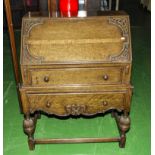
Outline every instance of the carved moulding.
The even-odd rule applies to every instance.
[[[109,107],[106,109],[93,112],[90,112],[86,109],[88,108],[87,105],[83,105],[73,104],[74,105],[69,105],[65,107],[64,108],[65,112],[62,114],[55,112],[53,112],[52,108],[51,110],[49,109],[38,107],[37,106],[34,108],[30,108],[30,113],[33,114],[35,112],[40,111],[48,114],[49,115],[54,115],[62,117],[69,116],[81,116],[79,115],[88,116],[92,116],[100,113],[104,113],[109,111],[112,110],[116,110],[120,112],[124,109],[120,107],[115,108],[117,107]]]
[[[33,19],[24,19],[22,25],[23,25],[22,32],[22,45],[23,57],[27,63],[28,62],[35,63],[35,62],[37,63],[41,63],[44,58],[42,57],[38,57],[33,55],[29,53],[28,44],[26,44],[27,40],[29,37],[30,32],[32,29],[34,27],[38,25],[39,25],[43,24],[44,20],[40,18],[36,18],[38,19],[33,20],[35,19],[31,20]]]
[[[129,17],[120,17],[122,16],[113,17],[109,16],[108,19],[109,24],[112,24],[120,28],[122,32],[123,43],[123,47],[120,53],[120,54],[115,55],[111,55],[108,57],[108,61],[125,61],[130,59],[129,51],[130,47],[129,29],[128,23],[129,25],[128,18]],[[45,19],[43,18],[39,18],[35,19],[24,19],[23,24],[23,33],[22,31],[23,39],[22,38],[23,43],[22,44],[23,56],[25,63],[29,63],[36,64],[34,63],[41,64],[43,61],[44,63],[44,57],[33,55],[30,53],[29,52],[28,43],[27,45],[27,40],[29,37],[30,31],[31,31],[33,27],[43,24],[44,24]]]
[[[67,105],[65,108],[67,114],[69,115],[73,115],[77,116],[81,114],[84,114],[86,111],[87,106],[85,105],[81,105],[73,104],[71,105]]]
[[[129,30],[128,23],[129,25],[128,18],[129,17],[109,17],[109,19],[108,20],[110,24],[113,24],[120,28],[122,32],[122,37],[124,40],[123,47],[119,55],[110,55],[109,57],[111,61],[118,61],[129,60],[130,56],[129,55],[130,44],[128,43],[130,43],[129,38]]]
[[[68,104],[65,105],[61,104],[61,107],[54,103],[52,101],[50,98],[44,98],[40,96],[37,95],[37,96],[29,98],[27,95],[28,98],[30,109],[29,113],[33,114],[34,112],[41,111],[50,115],[65,116],[71,116],[69,115],[76,116],[82,115],[86,116],[90,116],[95,115],[99,113],[104,113],[110,110],[116,110],[120,112],[124,109],[124,106],[121,104],[116,107],[110,106],[105,105],[103,104],[97,108],[94,112],[94,106],[92,106],[88,104],[82,104],[78,103]],[[40,104],[40,103],[44,103],[45,104]],[[55,110],[56,109],[58,110]]]

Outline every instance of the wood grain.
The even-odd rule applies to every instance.
[[[22,37],[22,55],[26,55],[21,59],[21,64],[34,63],[32,64],[40,63],[44,64],[49,63],[73,63],[77,62],[81,63],[96,62],[102,62],[115,61],[119,62],[123,61],[128,62],[131,60],[131,56],[130,35],[129,30],[130,28],[128,16],[104,16],[100,17],[88,17],[84,19],[80,18],[73,18],[69,19],[63,18],[52,19],[43,17],[39,19],[37,17],[29,18],[23,18]],[[63,52],[63,57],[61,56]]]
[[[23,84],[26,85],[32,85],[33,87],[47,85],[45,86],[56,85],[61,85],[66,84],[64,85],[71,84],[124,84],[122,83],[129,84],[130,82],[131,68],[131,64],[117,64],[119,65],[111,64],[107,64],[101,65],[103,64],[96,65],[92,65],[88,64],[90,65],[55,65],[49,66],[51,65],[41,66],[31,66],[27,67],[25,66],[21,66]],[[48,82],[44,80],[45,78],[49,78]],[[103,77],[108,76],[107,80]]]
[[[99,113],[103,113],[111,109],[116,109],[119,111],[126,110],[124,111],[129,111],[130,107],[130,98],[128,98],[130,92],[126,91],[118,92],[119,91],[113,92],[115,91],[95,92],[85,92],[81,93],[76,92],[60,93],[49,93],[49,91],[45,92],[35,92],[37,91],[30,92],[23,89],[21,89],[21,94],[23,97],[24,101],[23,106],[24,112],[28,112],[33,113],[36,111],[43,111],[49,114],[54,114],[59,116],[78,115],[82,114],[83,115],[93,115]]]
[[[124,108],[123,105],[124,95],[120,93],[115,93],[117,94],[111,93],[113,94],[107,93],[103,94],[55,94],[28,94],[27,96],[29,101],[30,111],[32,113],[35,111],[40,110],[46,112],[50,114],[55,114],[59,116],[76,115],[81,115],[79,114],[86,115],[93,115],[97,113],[104,113],[104,111],[106,111],[110,109],[116,109],[121,110]]]
[[[24,129],[29,136],[28,142],[30,150],[34,149],[35,144],[59,143],[76,142],[74,143],[85,142],[102,142],[119,141],[120,147],[124,147],[126,138],[125,134],[130,125],[130,120],[129,116],[132,93],[132,87],[130,83],[131,74],[132,58],[129,18],[127,14],[120,12],[106,12],[104,16],[98,17],[76,18],[56,18],[38,17],[37,14],[30,17],[25,16],[22,22],[21,55],[20,63],[21,67],[22,83],[20,88],[20,92],[22,100],[22,105],[23,111],[26,116],[24,120],[25,124]],[[79,116],[83,115],[88,116],[95,115],[99,113],[104,113],[109,111],[122,112],[117,122],[120,124],[119,129],[121,134],[119,138],[106,138],[66,139],[34,139],[32,134],[30,134],[28,130],[35,126],[31,117],[37,113],[43,112],[49,114],[59,116]]]
[[[75,68],[69,69],[64,69],[42,70],[40,69],[36,70],[32,70],[31,73],[32,84],[33,86],[42,85],[48,85],[46,86],[53,85],[74,84],[110,84],[108,83],[114,84],[118,84],[122,82],[122,73],[121,68],[114,68],[107,67],[103,68],[91,68],[73,69]],[[47,78],[48,80],[46,81],[45,79]],[[107,79],[104,77],[107,76]]]

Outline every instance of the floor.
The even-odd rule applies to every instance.
[[[103,155],[101,154],[110,155],[150,155],[150,129],[150,110],[151,106],[150,95],[150,78],[151,74],[150,69],[151,68],[150,63],[151,62],[150,57],[150,13],[142,13],[141,18],[133,20],[136,17],[132,16],[132,20],[137,22],[132,22],[132,35],[133,58],[132,83],[134,87],[131,110],[131,128],[127,135],[126,149],[121,149],[118,147],[118,143],[78,144],[63,144],[55,145],[57,144],[47,145],[36,145],[35,151],[29,151],[27,143],[27,137],[23,132],[22,124],[23,118],[19,111],[16,89],[12,68],[11,58],[10,54],[9,39],[7,33],[4,33],[4,102],[4,155],[72,155]],[[93,119],[81,118],[77,119],[73,118],[63,120],[54,118],[50,119],[45,116],[42,116],[42,119],[38,121],[37,128],[35,136],[39,138],[40,137],[54,137],[58,138],[79,137],[101,137],[118,136],[118,131],[114,119],[113,120],[109,114],[104,116],[104,118],[100,116],[92,118]],[[18,53],[20,46],[20,31],[15,31]]]

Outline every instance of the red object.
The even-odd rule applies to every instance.
[[[60,12],[62,17],[76,17],[78,14],[78,0],[60,0],[59,2]]]
[[[32,0],[26,0],[26,4],[29,8],[32,4]]]

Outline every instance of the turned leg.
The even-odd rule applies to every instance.
[[[130,126],[130,117],[126,114],[124,114],[120,116],[119,121],[120,135],[120,139],[121,137],[119,144],[120,148],[124,148],[125,147],[126,139],[126,132],[129,130]]]
[[[118,112],[113,112],[113,116],[115,117],[116,121],[120,134],[120,139],[119,144],[120,148],[124,148],[125,147],[126,139],[126,132],[129,130],[130,126],[130,116],[129,118],[128,113],[124,112],[120,117],[117,113]]]
[[[29,148],[30,150],[34,150],[35,146],[34,139],[34,134],[35,130],[36,120],[35,118],[30,117],[30,115],[26,115],[24,120],[23,123],[24,132],[28,135],[28,142]]]

